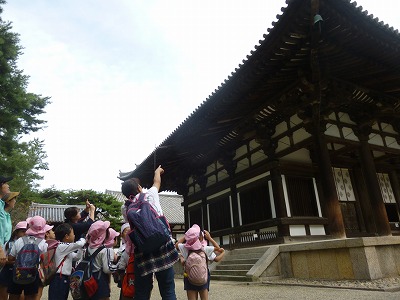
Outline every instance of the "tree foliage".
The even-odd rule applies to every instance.
[[[91,190],[80,190],[78,191],[74,190],[62,191],[51,188],[49,189],[45,189],[38,194],[35,202],[39,203],[68,205],[73,206],[85,204],[86,199],[96,206],[95,219],[107,220],[110,221],[112,229],[119,230],[122,221],[121,208],[122,203],[112,196],[108,194],[98,192]]]
[[[17,64],[22,48],[19,44],[19,35],[11,31],[12,27],[11,22],[4,22],[1,16],[3,10],[1,6],[7,2],[0,0],[0,171],[2,175],[10,175],[15,177],[12,185],[12,189],[21,191],[26,197],[30,197],[29,192],[37,188],[36,181],[42,179],[38,172],[40,170],[46,170],[48,167],[45,161],[46,157],[46,153],[43,148],[44,142],[37,139],[29,140],[29,134],[42,129],[46,122],[39,117],[45,112],[46,105],[50,103],[49,98],[27,92],[28,81],[29,76],[23,74],[23,71],[18,69]]]

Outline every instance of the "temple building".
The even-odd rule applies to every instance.
[[[174,191],[182,195],[186,229],[196,223],[209,230],[217,241],[231,248],[254,244],[282,244],[294,241],[310,241],[339,238],[388,236],[400,234],[399,221],[400,193],[400,35],[398,31],[378,19],[350,0],[287,0],[287,5],[254,49],[215,91],[133,171],[119,174],[121,180],[139,176],[144,187],[151,187],[155,165],[161,164],[167,171],[163,176],[161,191]]]

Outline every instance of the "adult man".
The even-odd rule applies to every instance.
[[[173,264],[178,260],[178,254],[171,239],[170,239],[157,250],[152,253],[142,253],[137,249],[135,249],[135,300],[146,300],[150,299],[151,291],[153,287],[153,273],[157,277],[160,294],[163,300],[176,300]],[[164,171],[160,166],[155,170],[152,187],[146,193],[144,201],[148,201],[159,215],[163,215],[162,209],[160,204],[158,192],[161,185],[161,175]],[[121,189],[123,194],[129,199],[134,202],[138,200],[140,194],[143,190],[139,183],[139,180],[133,178],[123,182]]]

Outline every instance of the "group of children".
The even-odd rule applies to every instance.
[[[49,283],[48,300],[67,300],[70,292],[70,277],[74,269],[84,257],[96,253],[91,269],[93,277],[97,283],[97,291],[89,298],[94,300],[101,299],[110,299],[111,292],[110,285],[110,274],[120,274],[117,286],[121,288],[121,283],[130,258],[133,253],[132,249],[125,249],[126,244],[130,244],[127,235],[130,230],[129,222],[122,225],[120,233],[110,227],[110,221],[92,221],[85,237],[76,238],[73,226],[69,223],[62,223],[55,228],[47,224],[45,219],[40,216],[35,216],[23,221],[18,222],[13,229],[10,240],[5,244],[5,250],[8,258],[7,263],[0,272],[0,299],[21,300],[37,300],[41,299],[43,288],[42,282],[38,274],[34,282],[27,284],[14,283],[13,274],[14,263],[19,253],[28,239],[36,243],[41,253],[45,253],[51,249],[56,249],[54,262],[57,267],[56,274]],[[220,261],[224,255],[224,250],[213,240],[208,231],[200,229],[195,223],[174,245],[180,254],[180,260],[185,270],[184,285],[188,300],[195,300],[200,296],[201,300],[207,300],[210,282],[210,274],[207,265],[209,261]],[[204,253],[206,268],[206,281],[200,284],[193,282],[185,272],[189,272],[185,266],[192,252],[197,253]],[[117,246],[117,238],[121,234],[121,244],[117,252],[113,249]],[[126,300],[121,292],[120,299]]]
[[[113,248],[117,246],[117,238],[120,233],[111,228],[109,221],[97,221],[92,223],[85,238],[80,238],[75,242],[75,235],[72,226],[68,223],[62,223],[53,230],[53,226],[46,224],[46,220],[40,216],[36,216],[15,224],[10,240],[5,246],[8,256],[8,262],[0,273],[0,299],[20,300],[22,292],[26,300],[37,300],[41,298],[43,287],[39,275],[32,284],[18,284],[13,281],[13,263],[24,244],[22,237],[27,236],[32,239],[38,239],[38,247],[43,254],[50,249],[56,247],[55,256],[55,264],[57,268],[57,273],[48,286],[48,300],[67,300],[70,288],[70,276],[73,271],[73,267],[83,258],[85,250],[90,256],[100,247],[104,247],[98,253],[93,262],[92,273],[98,284],[98,289],[91,299],[110,299],[110,274],[120,272],[126,269],[130,255],[125,250],[125,245],[127,234],[130,230],[128,222],[121,226],[121,246],[116,252]],[[203,251],[208,261],[220,261],[224,255],[224,250],[213,240],[208,231],[202,231],[199,226],[195,224],[176,243],[176,247],[180,254],[180,259],[183,267],[191,252],[196,251]],[[188,278],[184,276],[184,288],[187,293],[188,300],[200,299],[207,300],[210,282],[210,274],[207,268],[207,283],[200,285],[191,283]],[[210,247],[207,242],[211,243]]]
[[[0,299],[20,300],[22,293],[25,300],[40,300],[42,293],[43,285],[38,273],[34,282],[29,284],[19,284],[14,282],[13,277],[13,269],[14,263],[19,253],[26,242],[26,237],[37,243],[37,245],[41,253],[45,253],[50,249],[56,247],[54,261],[57,268],[56,274],[50,282],[48,290],[48,300],[67,300],[70,288],[70,276],[73,271],[73,267],[77,265],[84,255],[91,255],[101,246],[103,246],[94,259],[92,267],[92,274],[98,284],[98,289],[90,299],[109,299],[110,295],[110,274],[116,271],[119,266],[123,270],[129,256],[124,255],[124,249],[126,232],[129,231],[129,224],[123,225],[124,236],[122,236],[122,242],[119,251],[113,251],[117,244],[117,237],[121,234],[112,228],[109,221],[97,221],[92,223],[87,233],[86,238],[81,238],[75,241],[75,236],[73,228],[70,223],[63,223],[59,225],[53,230],[53,226],[46,224],[46,220],[40,216],[35,216],[16,224],[12,233],[11,238],[5,247],[7,253],[8,261],[0,273]]]

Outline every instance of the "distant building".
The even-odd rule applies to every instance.
[[[160,202],[163,212],[167,219],[170,225],[173,237],[175,238],[179,238],[183,235],[185,231],[184,218],[184,209],[182,205],[183,198],[181,195],[165,193],[160,193]],[[111,195],[123,204],[125,202],[126,198],[122,193],[118,191],[106,190],[105,193]]]
[[[77,207],[81,210],[85,210],[85,205],[61,205],[49,204],[45,204],[35,203],[33,201],[29,208],[28,217],[32,217],[37,215],[41,216],[46,220],[48,224],[51,224],[56,226],[64,222],[65,218],[64,217],[64,211],[69,207],[73,207],[71,206]]]

